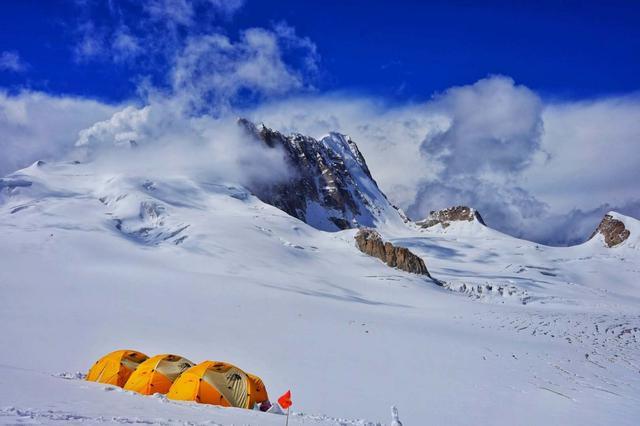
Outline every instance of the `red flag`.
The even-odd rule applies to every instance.
[[[291,392],[289,389],[287,392],[278,398],[278,402],[280,406],[284,409],[288,409],[292,404],[291,396]]]

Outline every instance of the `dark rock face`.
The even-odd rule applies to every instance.
[[[254,137],[270,147],[283,149],[288,164],[294,176],[285,183],[267,185],[258,183],[249,188],[258,198],[319,229],[331,231],[362,226],[374,226],[376,221],[385,215],[393,214],[399,218],[400,214],[393,208],[372,177],[364,158],[355,143],[347,136],[335,132],[320,140],[298,134],[286,136],[263,125],[257,126],[245,119],[239,119],[238,124]]]
[[[395,267],[404,271],[412,273],[430,276],[425,264],[421,258],[414,254],[407,248],[395,246],[389,242],[384,242],[379,233],[370,229],[361,229],[357,234],[355,238],[357,247],[364,253],[377,258],[381,260],[391,267]]]
[[[618,245],[627,240],[630,235],[630,231],[625,226],[623,222],[614,218],[611,214],[606,214],[590,238],[591,240],[597,233],[602,234],[606,245],[611,248]]]
[[[440,224],[445,228],[449,226],[451,222],[460,221],[477,221],[483,225],[485,224],[480,214],[475,209],[465,206],[455,206],[443,210],[431,211],[428,217],[421,221],[416,222],[416,224],[424,228],[428,228]]]

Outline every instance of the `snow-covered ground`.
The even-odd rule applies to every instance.
[[[636,425],[640,416],[640,254],[637,233],[620,246],[608,250],[598,238],[573,248],[550,248],[510,237],[475,223],[456,223],[446,229],[393,225],[380,230],[385,237],[421,255],[441,287],[430,279],[397,271],[357,251],[353,239],[355,231],[321,232],[256,199],[239,185],[204,181],[188,176],[112,175],[82,163],[37,164],[0,180],[0,423],[122,423],[283,425],[282,416],[250,411],[172,402],[156,397],[145,397],[77,379],[75,372],[85,372],[97,358],[114,349],[129,348],[151,354],[175,352],[197,362],[209,359],[227,361],[262,377],[272,398],[291,388],[294,402],[291,424],[389,424],[391,405],[398,406],[403,424],[582,425]]]

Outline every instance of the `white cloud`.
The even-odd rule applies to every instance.
[[[290,50],[295,50],[299,57],[303,59],[301,61],[304,68],[312,72],[317,72],[320,60],[320,56],[316,44],[308,37],[300,37],[294,28],[283,21],[274,25],[273,31],[278,36],[280,43]]]
[[[177,25],[182,25],[187,26],[192,24],[193,16],[194,15],[193,2],[189,0],[151,0],[145,3],[144,7],[151,19],[156,21],[160,21],[171,27]]]
[[[173,98],[155,99],[152,104],[140,108],[129,106],[117,112],[107,119],[96,123],[79,132],[76,146],[84,150],[84,155],[100,167],[106,167],[111,172],[120,170],[136,173],[168,174],[175,173],[202,177],[207,179],[238,183],[249,186],[255,182],[276,181],[288,177],[288,171],[282,150],[270,148],[252,138],[237,125],[233,117],[215,118],[208,116],[193,116],[185,115]]]
[[[106,43],[105,37],[103,30],[99,29],[91,22],[86,22],[78,27],[77,32],[79,36],[78,41],[73,50],[74,59],[78,62],[86,62],[97,58],[101,58],[107,55],[107,51],[108,47]]]
[[[304,88],[305,82],[302,73],[289,67],[284,60],[279,37],[276,32],[259,28],[252,28],[241,32],[239,39],[234,41],[224,35],[216,34],[188,38],[185,48],[177,57],[172,72],[172,87],[175,94],[186,99],[196,110],[209,110],[218,112],[228,110],[241,94],[245,100],[252,97],[260,99],[271,96],[276,96]]]
[[[216,16],[228,19],[234,15],[244,4],[244,0],[150,0],[145,2],[144,9],[152,20],[161,22],[171,28],[177,26],[189,26],[194,24],[197,9],[201,11],[207,16]],[[198,19],[203,18],[200,15]]]
[[[113,54],[113,59],[117,62],[122,62],[130,59],[134,59],[144,52],[140,44],[139,39],[132,34],[128,27],[121,25],[115,32],[112,38],[112,42],[111,42]]]
[[[234,14],[245,4],[245,0],[207,0],[208,6],[210,8],[212,8],[222,15],[226,18],[230,18]]]
[[[529,166],[540,149],[541,139],[543,134],[542,101],[537,95],[524,86],[516,85],[512,79],[500,75],[480,80],[474,84],[451,88],[428,103],[428,109],[447,117],[449,124],[444,130],[426,135],[421,145],[421,154],[425,166],[437,170],[436,178],[424,179],[418,186],[413,203],[406,206],[407,213],[414,217],[425,217],[430,211],[458,204],[470,205],[479,209],[483,214],[487,222],[510,234],[521,236],[536,219],[546,214],[548,206],[521,187],[520,174]]]
[[[27,166],[37,160],[78,160],[95,162],[97,167],[104,167],[111,172],[156,173],[187,173],[209,179],[249,185],[253,182],[277,181],[289,176],[282,150],[269,148],[250,137],[235,124],[235,117],[193,116],[185,113],[179,99],[171,97],[156,97],[147,105],[139,107],[132,105],[107,105],[87,99],[68,97],[58,97],[36,92],[22,92],[14,96],[0,91],[0,153],[0,177]]]
[[[22,72],[28,69],[28,64],[22,60],[20,56],[17,52],[13,51],[4,51],[0,53],[0,71]]]
[[[522,171],[530,162],[534,154],[539,148],[542,131],[542,103],[539,97],[526,87],[516,85],[512,79],[500,76],[480,80],[474,84],[451,88],[429,103],[429,107],[449,118],[450,124],[446,130],[428,136],[421,147],[428,160],[435,159],[443,164],[442,178],[457,177],[463,175],[476,175],[489,174],[494,176]]]
[[[72,149],[77,138],[78,131],[113,114],[119,108],[94,101],[80,98],[51,96],[42,93],[25,91],[14,96],[0,90],[0,151],[0,177],[25,166],[39,159],[50,159],[61,158]]]
[[[640,95],[632,95],[577,102],[552,102],[546,106],[543,115],[545,132],[541,148],[549,157],[540,157],[523,174],[524,186],[554,207],[556,212],[577,208],[588,209],[600,204],[623,205],[628,201],[630,195],[640,198],[638,186],[640,179]]]
[[[78,14],[75,45],[72,52],[79,63],[95,60],[119,63],[143,57],[147,66],[151,68],[165,67],[184,46],[185,41],[193,36],[217,33],[219,23],[232,17],[243,5],[244,0],[150,0],[145,2],[125,1],[119,2],[108,2],[105,9],[103,4],[91,2],[77,2]],[[132,8],[141,8],[141,13],[133,14],[128,11]]]
[[[78,62],[96,61],[134,64],[139,74],[131,77],[138,80],[140,92],[150,97],[159,92],[181,100],[181,108],[191,108],[194,113],[210,112],[220,115],[241,101],[247,103],[283,95],[295,91],[312,89],[310,82],[317,71],[320,58],[315,44],[307,37],[298,36],[294,28],[283,22],[274,24],[272,28],[250,28],[239,31],[237,36],[227,34],[219,26],[220,20],[228,18],[243,6],[243,0],[152,0],[142,5],[142,14],[134,17],[119,3],[108,3],[108,13],[99,20],[94,19],[95,12],[105,13],[93,3],[82,4],[80,22],[76,30],[78,40],[73,52]]]
[[[113,114],[109,119],[97,122],[90,127],[83,129],[78,132],[78,138],[75,144],[77,146],[90,146],[98,144],[107,144],[117,146],[130,146],[139,140],[144,137],[149,123],[149,116],[151,107],[147,106],[142,108],[137,108],[133,106],[127,106],[126,108]]]

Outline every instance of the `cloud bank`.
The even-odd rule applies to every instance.
[[[256,182],[277,182],[290,177],[284,153],[281,149],[272,149],[252,138],[229,118],[222,119],[205,115],[197,116],[186,116],[175,99],[167,98],[142,107],[129,106],[115,113],[109,118],[82,130],[78,134],[73,154],[85,161],[89,161],[109,173],[132,173],[150,176],[185,175],[210,182],[220,181],[250,186]]]
[[[26,166],[39,159],[61,159],[72,150],[79,130],[92,125],[97,121],[106,119],[119,110],[120,106],[106,104],[92,100],[74,97],[59,97],[37,92],[24,91],[14,95],[0,90],[0,175],[4,175]]]

